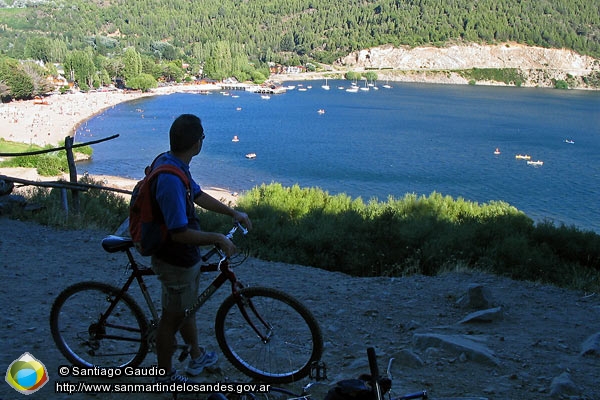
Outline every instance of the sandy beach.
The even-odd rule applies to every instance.
[[[56,145],[68,136],[73,136],[78,126],[95,115],[120,103],[143,97],[153,96],[185,91],[218,90],[220,86],[214,85],[181,85],[155,89],[149,93],[117,91],[80,93],[57,95],[52,95],[44,98],[44,105],[35,100],[21,101],[0,104],[0,137],[8,141],[40,145]],[[69,180],[68,174],[58,177],[41,177],[34,169],[24,168],[0,168],[0,174],[35,181],[41,180],[48,181],[60,179]],[[115,176],[94,176],[93,178],[110,187],[128,190],[132,189],[137,181]],[[224,189],[209,187],[203,187],[204,191],[216,198],[228,202],[235,203],[236,195]]]
[[[219,85],[179,85],[154,89],[150,92],[144,93],[137,91],[124,91],[120,90],[97,92],[62,94],[53,94],[41,100],[14,101],[9,103],[0,103],[0,137],[8,141],[40,145],[55,145],[68,136],[73,136],[79,124],[100,113],[120,103],[133,100],[138,98],[186,91],[219,90]]]

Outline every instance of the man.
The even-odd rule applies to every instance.
[[[174,121],[170,129],[170,151],[158,156],[153,164],[153,168],[163,164],[172,164],[182,169],[190,180],[191,196],[187,192],[186,184],[176,175],[162,172],[156,179],[156,198],[169,232],[169,240],[152,258],[152,267],[162,284],[162,315],[158,325],[156,342],[158,363],[158,367],[170,372],[169,376],[163,377],[159,381],[186,383],[188,378],[176,373],[172,367],[173,345],[178,326],[184,340],[191,348],[190,355],[192,359],[185,371],[190,375],[198,375],[207,367],[214,365],[218,358],[215,352],[209,352],[199,346],[195,318],[184,319],[184,310],[194,303],[198,294],[200,273],[201,254],[198,246],[217,245],[229,256],[236,252],[236,247],[224,234],[201,231],[193,203],[207,210],[230,216],[251,230],[251,222],[245,213],[232,209],[201,190],[200,186],[192,179],[189,168],[192,158],[200,153],[205,136],[201,120],[195,115],[183,114]]]

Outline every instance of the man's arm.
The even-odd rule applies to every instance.
[[[211,211],[225,215],[231,216],[235,220],[241,223],[248,229],[252,229],[252,225],[250,220],[247,214],[236,210],[230,207],[216,199],[207,193],[201,192],[194,200],[195,204],[209,211]]]

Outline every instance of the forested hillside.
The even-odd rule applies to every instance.
[[[445,0],[216,0],[58,0],[48,1],[0,0],[0,5],[28,4],[27,8],[0,8],[0,49],[3,54],[16,58],[39,55],[50,61],[58,61],[69,50],[91,47],[104,56],[132,45],[140,52],[166,59],[189,58],[203,62],[210,58],[228,56],[248,58],[254,62],[274,61],[293,64],[312,59],[328,64],[352,51],[384,44],[416,46],[427,44],[442,45],[448,42],[496,43],[509,41],[545,47],[568,48],[584,54],[600,57],[600,16],[598,0],[481,0],[477,1]],[[46,54],[31,54],[37,50],[31,43],[35,37],[45,38]]]
[[[24,99],[53,90],[46,77],[60,78],[55,63],[64,67],[66,78],[83,90],[124,80],[128,88],[146,90],[158,85],[159,81],[173,82],[200,76],[219,80],[230,77],[262,84],[269,76],[269,63],[307,67],[317,71],[319,63],[332,64],[353,52],[382,45],[403,46],[445,46],[451,44],[497,44],[510,42],[545,48],[565,48],[600,59],[600,16],[598,0],[483,0],[466,2],[455,0],[213,0],[0,0],[0,100]],[[587,86],[596,88],[599,77],[597,73],[581,81]],[[43,61],[43,66],[22,60]],[[555,81],[570,77],[551,78]]]

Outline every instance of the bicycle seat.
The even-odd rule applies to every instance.
[[[104,250],[110,253],[114,253],[120,251],[124,251],[134,246],[133,242],[131,238],[112,235],[109,235],[102,240],[102,246]]]

